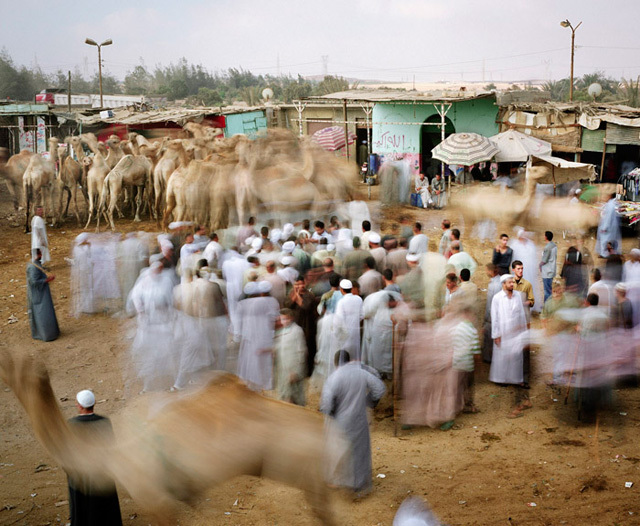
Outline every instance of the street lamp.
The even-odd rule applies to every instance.
[[[111,39],[106,40],[100,44],[90,38],[86,38],[85,43],[89,45],[96,46],[98,49],[99,76],[100,105],[101,109],[103,106],[103,99],[102,78],[101,55],[101,47],[110,45],[113,43]]]
[[[566,28],[570,28],[572,32],[571,43],[571,51],[570,82],[570,86],[569,101],[573,101],[573,89],[574,67],[574,54],[575,48],[574,44],[575,38],[575,33],[582,23],[581,22],[574,28],[568,19],[564,19],[566,20],[560,22],[561,26]]]

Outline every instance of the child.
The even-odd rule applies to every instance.
[[[303,406],[305,405],[305,398],[303,381],[306,374],[307,351],[303,329],[294,322],[294,313],[289,309],[282,309],[280,313],[280,320],[281,328],[277,331],[274,343],[275,347],[277,394],[281,400]]]

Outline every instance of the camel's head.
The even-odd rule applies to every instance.
[[[107,146],[110,148],[119,146],[121,142],[121,139],[116,135],[111,135],[106,142]]]
[[[89,168],[92,166],[93,162],[93,157],[91,156],[87,156],[83,158],[82,163],[84,167]]]

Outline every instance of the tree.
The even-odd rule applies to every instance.
[[[205,106],[217,106],[222,105],[223,99],[219,92],[206,87],[201,87],[198,91],[197,95],[190,97],[190,102],[200,105]]]
[[[626,105],[633,107],[638,107],[640,102],[640,75],[634,83],[633,79],[627,79],[623,78],[619,88],[620,93],[625,99]]]
[[[482,88],[486,91],[498,90],[495,84],[493,83],[489,83]]]
[[[308,97],[313,93],[313,86],[299,74],[297,80],[289,83],[283,88],[283,97],[285,102],[289,103],[293,101]]]
[[[147,70],[143,62],[137,66],[125,76],[124,83],[124,93],[128,95],[143,95],[151,93],[153,90],[153,77]]]
[[[549,92],[551,97],[551,101],[563,101],[568,99],[569,87],[570,83],[568,78],[555,81],[548,81],[543,84],[543,90]]]
[[[345,78],[337,76],[332,76],[328,75],[330,76],[325,76],[323,80],[317,85],[314,91],[315,95],[324,95],[337,92],[349,90],[349,82]]]

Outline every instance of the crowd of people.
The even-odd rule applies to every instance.
[[[352,444],[353,462],[336,480],[362,494],[371,489],[371,458],[367,408],[381,399],[395,374],[401,398],[400,419],[405,426],[427,426],[451,429],[459,412],[475,413],[480,410],[474,395],[476,369],[482,361],[490,364],[489,381],[514,388],[514,404],[506,416],[517,419],[533,406],[529,396],[533,370],[546,374],[548,384],[573,392],[583,416],[588,417],[612,400],[612,388],[620,382],[636,382],[635,328],[640,320],[640,249],[633,249],[625,262],[619,253],[621,244],[608,240],[605,254],[594,258],[579,235],[561,256],[551,231],[545,232],[542,251],[535,245],[535,234],[518,229],[514,240],[504,232],[485,265],[488,281],[486,303],[472,277],[482,266],[466,251],[460,230],[445,219],[441,225],[441,235],[430,245],[421,223],[392,225],[388,232],[376,232],[369,220],[345,225],[335,216],[326,225],[322,220],[259,227],[253,218],[233,232],[207,233],[204,227],[188,223],[172,223],[169,235],[129,234],[123,237],[110,234],[81,234],[74,243],[71,258],[74,314],[124,310],[137,321],[129,355],[144,391],[168,389],[178,391],[199,382],[200,373],[213,369],[227,369],[238,375],[252,390],[274,392],[283,401],[305,406],[309,389],[321,393],[320,410],[335,419]],[[542,329],[531,330],[532,319],[540,316]],[[604,341],[615,343],[606,354],[601,352]],[[616,237],[609,217],[605,234]],[[532,346],[542,349],[532,361]],[[30,272],[41,272],[37,259]],[[238,359],[227,360],[231,348]]]

